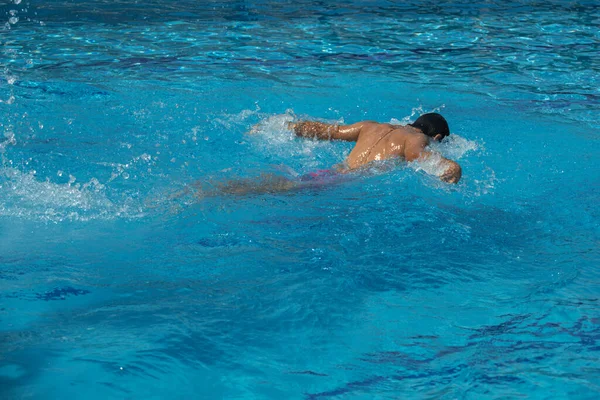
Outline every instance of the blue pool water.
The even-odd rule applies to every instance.
[[[388,2],[244,1],[9,1],[2,4],[0,111],[0,399],[241,399],[556,398],[595,399],[600,395],[600,161],[600,7],[593,1]],[[349,179],[281,194],[194,197],[191,190],[214,191],[232,179],[251,179],[268,173],[292,179],[342,162],[352,145],[295,139],[284,128],[286,121],[307,117],[348,123],[365,120],[410,122],[425,111],[440,111],[448,119],[454,138],[437,149],[463,166],[463,180],[456,186],[444,185],[414,166],[381,164]]]

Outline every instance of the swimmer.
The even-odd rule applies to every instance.
[[[286,126],[298,136],[315,139],[353,141],[357,143],[343,164],[337,166],[330,170],[320,170],[302,176],[298,179],[290,179],[272,174],[263,174],[257,179],[232,180],[223,184],[217,184],[214,191],[204,191],[196,185],[196,197],[210,197],[222,194],[239,195],[276,193],[287,192],[304,188],[326,186],[336,181],[335,177],[367,165],[372,162],[394,158],[399,158],[408,162],[417,161],[431,165],[426,170],[433,174],[438,175],[441,180],[448,183],[456,183],[460,180],[462,173],[461,167],[455,162],[432,152],[426,148],[433,141],[441,141],[451,133],[444,117],[436,113],[429,113],[420,116],[415,122],[406,126],[364,121],[349,125],[328,124],[314,121],[289,122]],[[254,128],[250,133],[256,133],[258,129]]]
[[[429,113],[420,116],[414,123],[405,126],[369,121],[364,121],[349,125],[328,124],[319,122],[311,121],[289,122],[288,126],[297,136],[325,140],[340,140],[357,142],[345,161],[344,170],[354,170],[372,162],[397,157],[409,162],[433,160],[441,172],[440,179],[448,183],[456,183],[460,180],[462,173],[461,167],[455,162],[432,153],[427,147],[431,141],[441,141],[450,134],[448,124],[444,117],[436,113]]]

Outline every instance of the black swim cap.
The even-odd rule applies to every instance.
[[[444,138],[450,134],[449,127],[447,122],[444,117],[437,113],[428,113],[422,115],[413,123],[409,125],[419,129],[426,135],[432,138],[439,134]]]

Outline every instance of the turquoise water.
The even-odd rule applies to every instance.
[[[306,399],[488,398],[595,399],[600,395],[599,229],[600,7],[594,2],[406,2],[364,1],[360,2],[14,1],[2,6],[0,105],[0,399],[84,398],[89,399],[207,398]],[[463,180],[456,186],[443,185],[413,165],[379,164],[349,179],[290,193],[197,198],[188,188],[210,191],[233,179],[249,179],[270,173],[292,179],[343,161],[352,144],[298,140],[283,128],[288,120],[307,118],[350,123],[365,119],[406,123],[425,111],[439,111],[447,117],[454,138],[436,149],[463,165]],[[246,133],[258,123],[256,136]]]

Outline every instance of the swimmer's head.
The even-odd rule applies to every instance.
[[[432,138],[437,141],[441,141],[450,134],[448,123],[444,117],[437,113],[428,113],[420,116],[415,122],[410,125],[421,130],[424,134]]]

